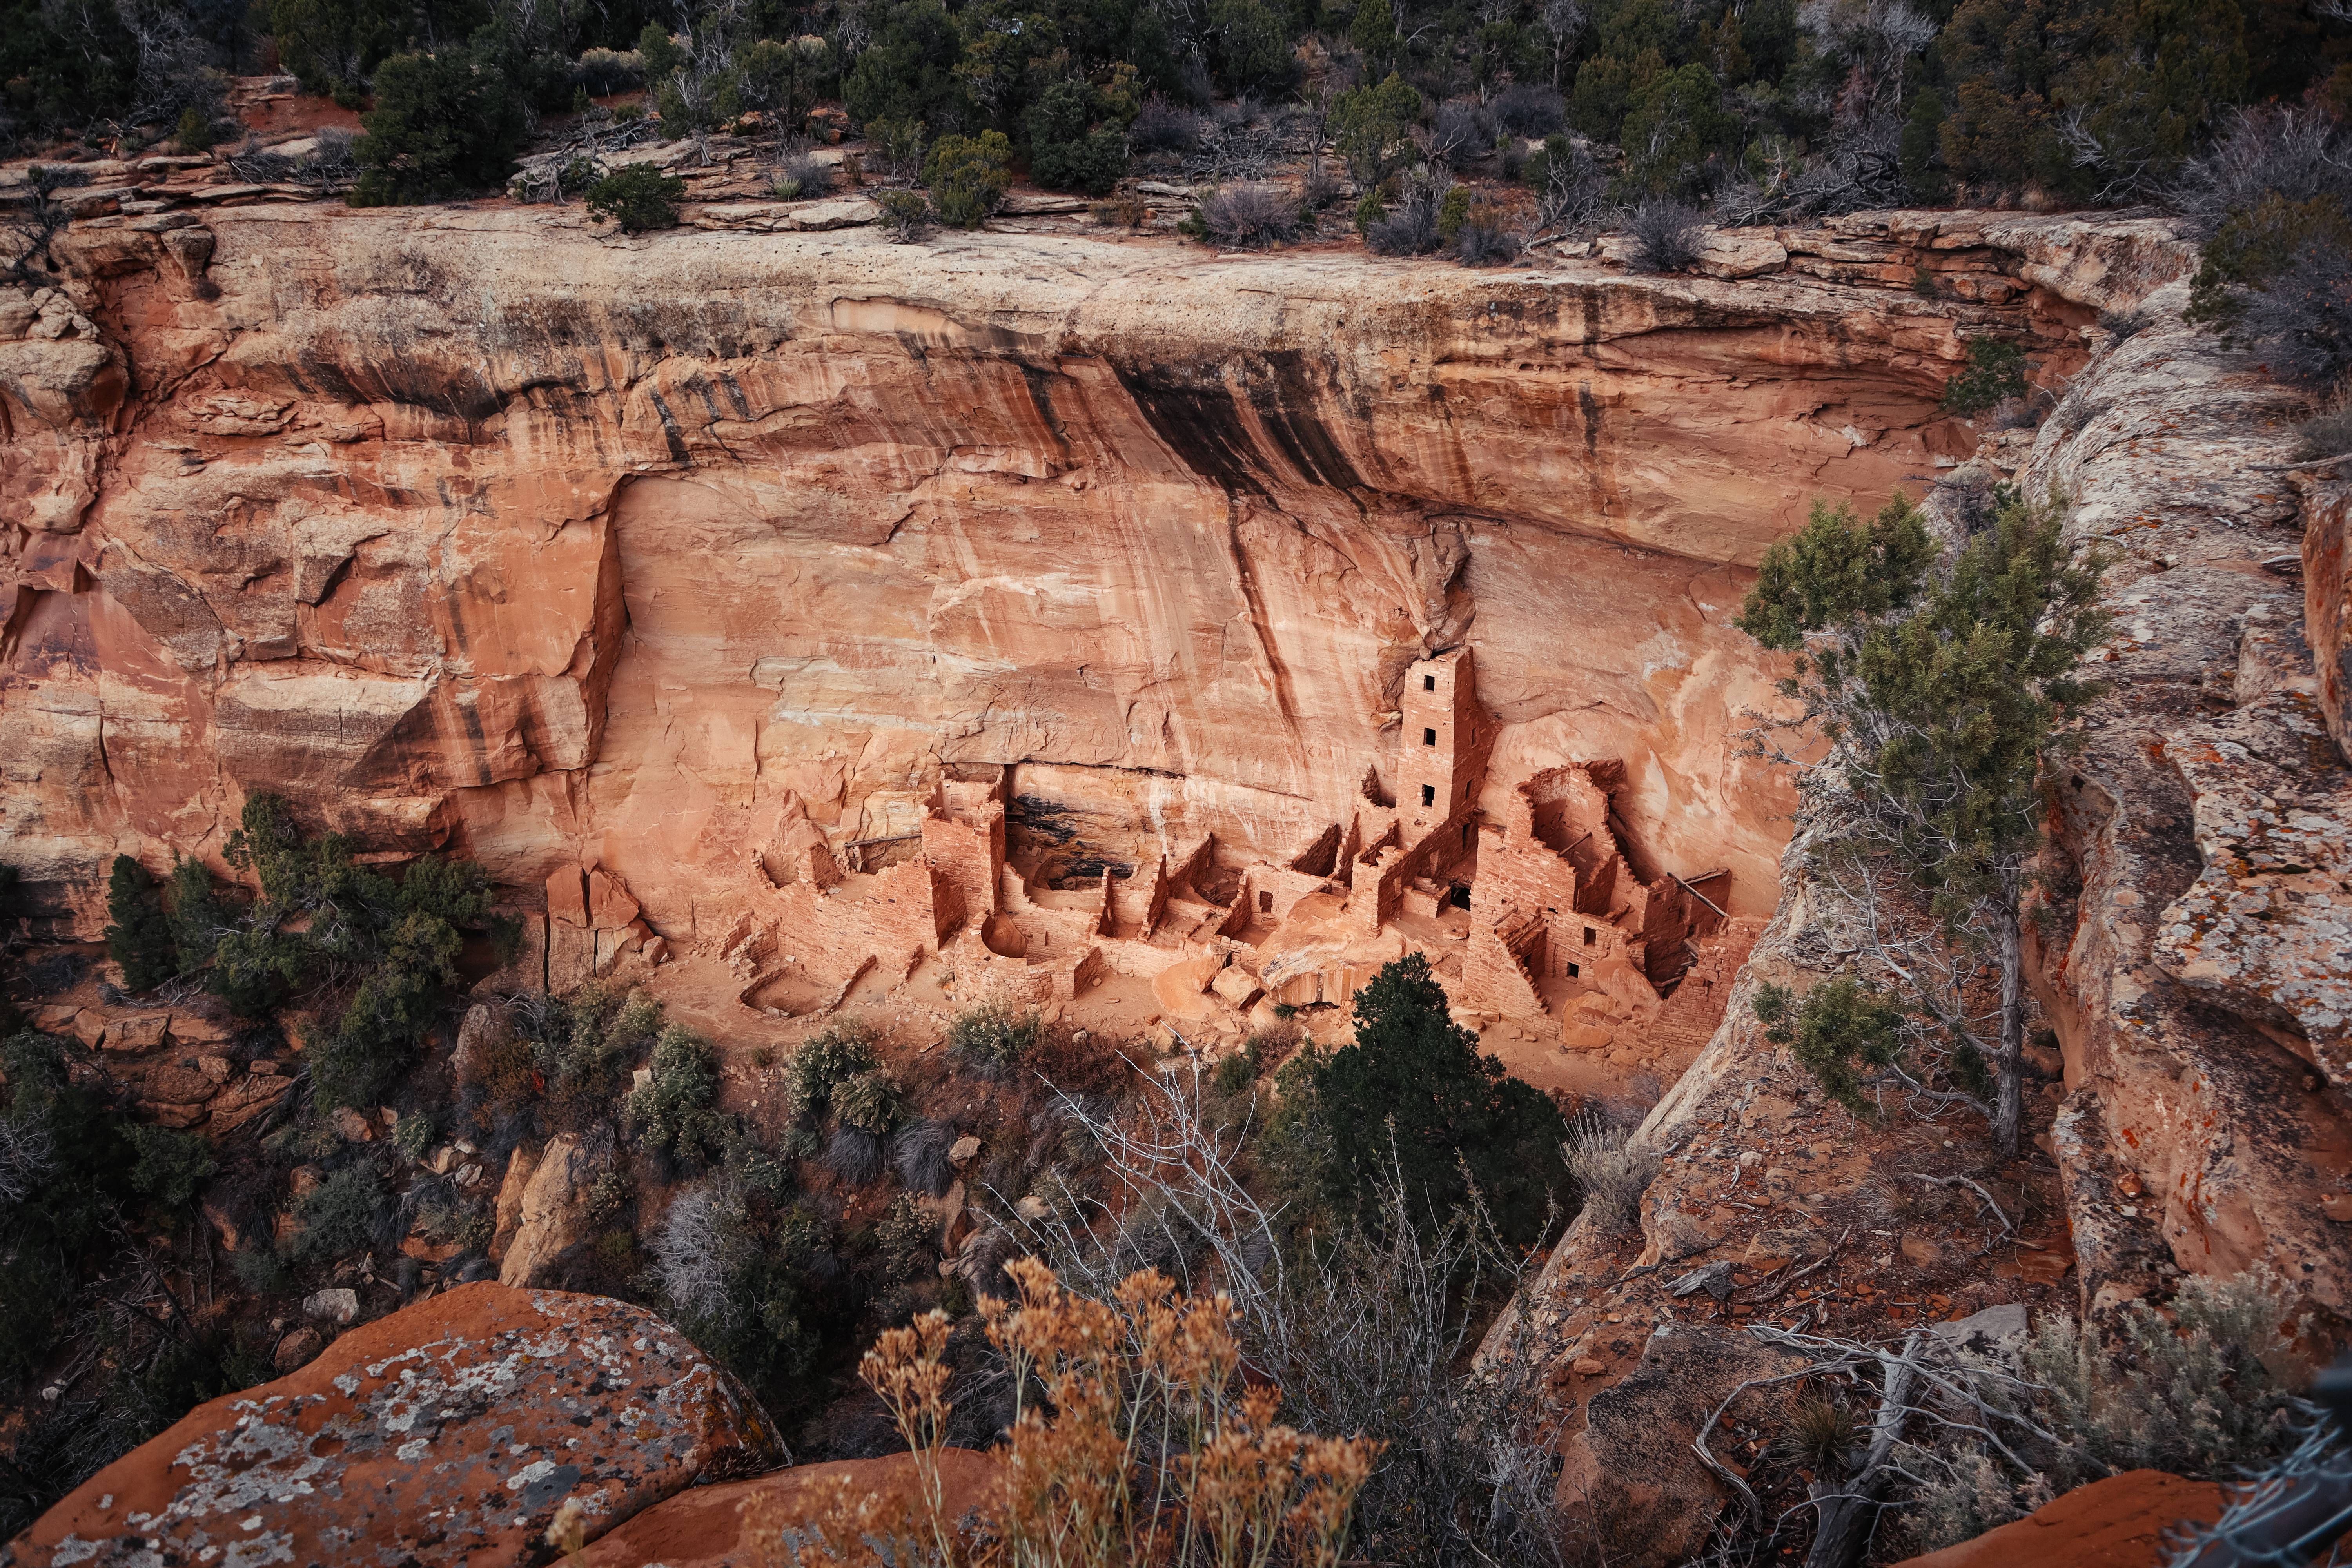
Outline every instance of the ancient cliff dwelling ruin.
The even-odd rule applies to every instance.
[[[1762,922],[1727,914],[1729,870],[1644,871],[1611,803],[1624,771],[1615,759],[1562,763],[1512,781],[1490,776],[1496,722],[1478,702],[1473,650],[1463,647],[1402,667],[1392,754],[1303,847],[1280,858],[1213,833],[1084,877],[1067,874],[1070,846],[1024,819],[1021,765],[955,764],[944,770],[914,836],[852,844],[842,857],[795,811],[775,842],[745,849],[742,911],[716,942],[745,984],[742,999],[777,1015],[768,993],[784,988],[830,1012],[872,975],[887,989],[932,966],[959,1000],[1039,1009],[1098,998],[1106,1022],[1142,1005],[1178,1038],[1213,1048],[1238,1038],[1264,1005],[1345,1010],[1359,984],[1404,951],[1424,952],[1465,1015],[1523,1026],[1565,1050],[1608,1052],[1622,1034],[1649,1055],[1693,1053],[1720,1019],[1724,986]],[[567,868],[550,877],[550,966],[557,981],[667,956],[610,876]]]

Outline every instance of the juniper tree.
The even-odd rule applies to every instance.
[[[1519,1247],[1534,1244],[1549,1225],[1550,1205],[1570,1187],[1562,1150],[1568,1129],[1558,1107],[1541,1092],[1508,1074],[1496,1057],[1479,1054],[1477,1035],[1452,1022],[1446,994],[1423,954],[1415,952],[1388,964],[1354,996],[1355,1042],[1324,1058],[1304,1058],[1312,1079],[1302,1111],[1321,1122],[1319,1142],[1329,1163],[1319,1172],[1322,1198],[1335,1216],[1367,1215],[1376,1207],[1384,1181],[1401,1181],[1420,1224],[1434,1228],[1469,1201],[1475,1183],[1501,1237]]]
[[[1991,527],[1950,556],[1939,555],[1916,509],[1898,496],[1865,525],[1850,508],[1816,504],[1806,529],[1769,550],[1737,624],[1766,647],[1799,655],[1782,693],[1799,703],[1799,717],[1752,732],[1755,752],[1792,769],[1811,836],[1810,870],[1850,902],[1861,950],[1919,1023],[1913,1036],[1941,1053],[1961,1084],[1982,1083],[1997,1142],[2010,1153],[2020,1146],[2025,1005],[2021,904],[2042,833],[2037,773],[2061,718],[2096,692],[2074,673],[2108,619],[2095,604],[2102,563],[2069,556],[2057,510],[2009,496]],[[1846,1051],[1932,1099],[1979,1098],[1921,1082],[1895,1051]],[[1979,977],[1989,978],[1999,998],[1989,1013],[1969,1002]]]
[[[110,871],[108,903],[111,922],[104,931],[109,953],[121,970],[125,990],[142,993],[174,977],[181,970],[174,951],[173,927],[154,879],[131,857],[118,854]]]

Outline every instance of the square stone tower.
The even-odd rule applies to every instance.
[[[1407,670],[1400,705],[1402,725],[1397,768],[1397,810],[1408,844],[1475,807],[1496,729],[1476,701],[1472,651],[1464,647],[1412,664]]]

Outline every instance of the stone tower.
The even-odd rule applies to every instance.
[[[1464,647],[1412,664],[1408,669],[1400,704],[1402,725],[1397,769],[1397,810],[1408,844],[1475,808],[1494,737],[1494,727],[1476,702],[1472,652]]]

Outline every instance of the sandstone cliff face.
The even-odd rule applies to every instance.
[[[2013,465],[2019,485],[2069,500],[2069,540],[2108,552],[2105,599],[2117,617],[2093,668],[2110,687],[2078,724],[2078,748],[2053,781],[2051,861],[2030,929],[2034,992],[2059,1046],[2033,1068],[2033,1124],[2064,1211],[2011,1229],[1975,1220],[1999,1296],[2101,1317],[2188,1274],[2272,1268],[2333,1337],[2352,1316],[2352,1121],[2344,1110],[2346,1013],[2352,1012],[2352,905],[2345,839],[2352,802],[2332,665],[2342,616],[2342,484],[2286,470],[2299,403],[2252,361],[2180,322],[2188,290],[2176,282],[2148,295],[2137,332],[2102,344]],[[1561,1489],[1570,1518],[1612,1530],[1634,1560],[1671,1561],[1691,1508],[1661,1509],[1658,1490],[1707,1479],[1653,1469],[1628,1482],[1620,1430],[1648,1368],[1763,1318],[1889,1325],[1944,1313],[1959,1292],[1933,1244],[1916,1249],[1898,1194],[1915,1173],[1936,1177],[1981,1135],[1980,1123],[1844,1128],[1789,1057],[1766,1042],[1749,1004],[1759,982],[1806,985],[1845,966],[1837,911],[1822,907],[1792,851],[1777,914],[1752,951],[1713,1039],[1634,1136],[1663,1161],[1631,1237],[1579,1222],[1547,1266],[1528,1330],[1575,1424]],[[1675,1276],[1716,1262],[1738,1270],[1720,1305],[1668,1297]],[[1489,1355],[1513,1349],[1512,1322],[1489,1338]]]
[[[94,928],[93,871],[118,848],[156,862],[216,847],[245,791],[275,788],[383,850],[453,845],[526,889],[565,865],[609,868],[673,942],[709,935],[740,898],[747,849],[816,826],[835,845],[911,832],[944,764],[1022,762],[1018,789],[1098,854],[1132,859],[1208,833],[1283,855],[1308,843],[1391,752],[1399,672],[1430,648],[1475,642],[1504,781],[1570,757],[1622,758],[1632,826],[1665,863],[1731,867],[1734,912],[1766,912],[1785,801],[1726,743],[1738,710],[1767,693],[1750,646],[1729,626],[1749,565],[1815,494],[1871,503],[1974,441],[1935,408],[1963,327],[1994,323],[2038,331],[2053,376],[2081,358],[2074,325],[2179,269],[2181,253],[2152,225],[2089,231],[2044,219],[1867,221],[1741,248],[1743,279],[1636,279],[1591,259],[1491,275],[1345,255],[1225,261],[1157,246],[992,235],[898,247],[872,236],[681,232],[615,241],[548,209],[370,213],[288,205],[79,223],[62,239],[70,284],[0,310],[0,408],[10,421],[7,663],[0,691],[11,852],[68,925]],[[1909,293],[1919,260],[1949,276],[1945,300]]]

